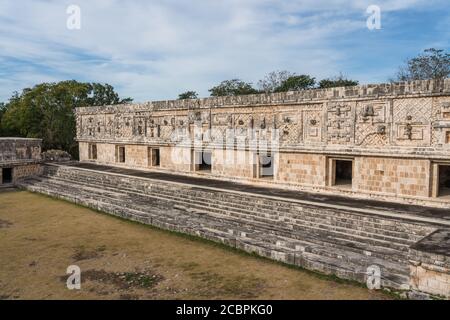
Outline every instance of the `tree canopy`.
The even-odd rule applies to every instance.
[[[4,136],[13,136],[43,139],[43,149],[60,149],[70,152],[74,157],[78,156],[77,145],[75,141],[76,127],[74,112],[74,108],[79,107],[91,106],[112,105],[131,102],[131,98],[120,99],[113,87],[107,84],[91,83],[81,83],[73,80],[56,83],[45,83],[37,85],[32,88],[25,88],[20,94],[16,92],[4,106],[1,112],[0,133]]]
[[[345,78],[341,73],[340,75],[334,78],[330,78],[324,79],[319,82],[319,88],[327,88],[338,87],[355,86],[359,84],[359,82],[354,80],[352,80]]]
[[[218,85],[210,89],[209,88],[210,95],[214,97],[223,96],[229,96],[246,95],[251,94],[258,93],[258,90],[254,89],[251,83],[247,83],[239,79],[234,79],[228,80],[223,81]]]
[[[269,73],[262,79],[258,81],[258,86],[259,90],[253,88],[251,83],[247,83],[237,79],[223,81],[217,86],[210,89],[211,96],[232,96],[259,93],[272,93],[279,92],[296,91],[315,88],[325,88],[345,86],[352,86],[357,85],[360,83],[354,80],[348,79],[341,75],[333,78],[323,79],[317,85],[315,78],[304,74],[300,75],[287,71],[274,71]]]
[[[258,86],[261,92],[270,93],[271,93],[275,92],[277,88],[278,88],[289,78],[293,76],[295,76],[295,74],[285,70],[281,71],[274,71],[267,74],[263,79],[258,81]]]
[[[289,77],[283,81],[281,83],[277,88],[275,88],[274,92],[279,92],[296,91],[306,89],[313,88],[315,84],[315,78],[308,75],[295,75]]]
[[[4,113],[6,109],[6,104],[2,102],[0,102],[0,136],[4,136],[3,134],[3,130],[1,125],[1,121]]]
[[[424,80],[427,79],[443,79],[450,76],[450,53],[440,49],[431,48],[424,50],[424,52],[413,58],[406,61],[405,65],[400,67],[396,77],[398,81]]]
[[[187,91],[185,92],[184,92],[180,94],[179,95],[178,99],[197,99],[198,97],[198,95],[196,91]]]

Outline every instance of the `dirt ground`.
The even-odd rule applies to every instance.
[[[387,299],[392,298],[381,292],[370,291],[360,286],[331,279],[231,250],[216,244],[163,231],[103,214],[62,201],[23,191],[2,191],[0,195],[0,299]],[[66,286],[66,270],[69,265],[78,265],[81,269],[81,290],[68,290]]]

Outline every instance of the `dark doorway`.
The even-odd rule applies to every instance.
[[[2,184],[5,184],[12,183],[12,168],[3,168],[2,171]]]
[[[125,163],[126,159],[125,151],[125,147],[123,146],[119,146],[118,149],[118,162],[123,163]]]
[[[159,148],[149,148],[149,160],[150,166],[160,166],[160,152]]]
[[[91,146],[90,144],[90,156],[89,158],[93,160],[97,160],[97,146],[96,144],[92,144]]]
[[[260,163],[261,172],[260,173],[261,178],[273,178],[274,172],[273,163],[273,159],[271,155],[260,155],[259,159]]]
[[[353,161],[349,160],[335,160],[335,185],[342,185],[340,186],[348,185],[352,186],[352,173]]]
[[[450,196],[450,165],[440,165],[439,168],[439,196]]]
[[[199,160],[199,170],[202,171],[211,171],[212,167],[212,153],[210,152],[201,152],[203,153],[199,153],[199,155],[201,158],[201,163]]]

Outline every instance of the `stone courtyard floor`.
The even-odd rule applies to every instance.
[[[371,291],[359,285],[338,280],[282,265],[275,262],[252,256],[206,241],[155,229],[151,227],[123,220],[66,202],[23,191],[2,191],[0,195],[0,299],[392,299],[390,295],[375,291]],[[66,270],[69,265],[78,265],[81,269],[81,290],[67,290],[66,285]]]

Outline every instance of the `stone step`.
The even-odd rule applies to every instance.
[[[319,219],[301,214],[302,221],[309,220],[311,223],[327,225],[333,225],[337,227],[350,228],[354,231],[363,233],[367,235],[371,233],[374,234],[382,234],[378,238],[389,241],[396,238],[405,239],[405,244],[410,244],[421,239],[423,237],[416,235],[410,236],[406,233],[396,232],[389,230],[383,230],[379,225],[378,228],[367,226],[361,223],[359,225],[352,221],[348,223],[335,219]],[[210,201],[210,199],[201,199],[197,200],[187,199],[183,201],[189,202],[193,205],[199,205],[202,207],[208,207],[208,210],[213,210],[222,209],[227,212],[245,212],[245,215],[251,211],[247,210],[243,211],[241,208],[237,208],[233,205],[220,205]],[[253,212],[254,219],[273,219],[273,223],[279,223],[284,221],[292,224],[299,220],[300,215],[298,213],[295,218],[282,217],[278,216],[275,218],[262,216]],[[174,197],[166,196],[173,200],[178,201],[186,198],[181,196]],[[103,185],[104,188],[114,188],[111,186],[107,186]],[[129,192],[131,191],[120,188],[124,192]],[[162,194],[158,193],[158,197]],[[306,216],[309,219],[305,219]],[[59,179],[54,177],[53,177],[55,179]],[[59,178],[63,180],[65,179]]]
[[[373,238],[371,237],[366,237],[367,233],[361,234],[361,232],[358,232],[352,229],[336,228],[332,226],[324,225],[318,225],[310,224],[303,222],[290,225],[293,229],[300,230],[304,228],[308,228],[313,230],[328,231],[333,231],[339,234],[343,237],[348,237],[348,234],[352,234],[354,238],[355,237],[363,237],[365,241],[363,242],[368,242],[366,238]],[[208,212],[211,213],[211,211],[218,212],[226,216],[231,216],[238,219],[243,222],[247,222],[251,223],[255,221],[254,217],[251,216],[249,217],[243,214],[235,213],[231,212],[231,210],[225,211],[216,210],[215,208],[208,207]],[[389,242],[389,246],[401,244],[407,246],[412,242],[407,242],[402,239],[395,239],[391,237],[388,237],[388,240],[384,237],[380,237],[383,239],[378,239],[379,237],[375,236],[374,238],[379,241],[387,241]],[[190,204],[189,206],[191,209],[196,207],[199,210],[205,210],[204,206],[197,206]],[[170,199],[171,201],[176,203],[185,204],[183,200],[177,199]],[[280,227],[280,221],[268,221],[277,224],[277,229],[281,228]],[[58,181],[53,183],[59,183],[64,184],[62,180]],[[79,185],[80,188],[83,185]],[[287,225],[284,222],[283,225]],[[288,230],[292,230],[289,227]],[[402,248],[403,250],[406,248]]]
[[[253,225],[257,225],[260,230],[264,230],[264,234],[273,234],[282,235],[285,233],[293,233],[293,236],[298,233],[298,239],[311,239],[311,241],[316,242],[320,241],[325,245],[329,247],[331,242],[331,246],[336,246],[333,242],[339,241],[340,245],[345,244],[345,247],[350,247],[359,252],[369,252],[375,256],[391,259],[394,257],[396,261],[400,261],[406,259],[406,253],[396,250],[395,254],[393,254],[393,250],[382,246],[370,244],[370,239],[364,239],[364,242],[359,239],[355,239],[355,237],[344,234],[333,234],[321,232],[312,232],[310,228],[305,228],[297,230],[299,232],[294,232],[290,229],[286,229],[283,232],[283,228],[279,226],[276,228],[262,224],[257,224],[251,221],[247,221],[245,225],[248,228]],[[86,191],[87,197],[98,200],[101,196],[105,197],[104,191],[98,191],[101,189],[90,187],[79,188],[79,186],[75,186],[71,192],[81,194],[83,189],[87,189]],[[49,189],[53,188],[69,190],[72,188],[68,185],[48,185],[48,182],[40,182],[43,187]],[[111,198],[111,194],[106,196],[110,202],[117,200],[120,205],[124,201],[122,193],[114,193],[112,197],[119,197],[119,200]],[[133,198],[133,201],[127,201],[127,207],[131,208],[135,208],[136,198]],[[140,206],[149,209],[148,206],[148,199],[145,198],[144,205],[140,204]],[[158,206],[161,211],[167,209],[168,204]],[[235,219],[236,223],[242,224],[244,219]],[[253,232],[248,230],[244,230],[248,233]],[[324,243],[323,240],[328,240],[328,243]],[[408,249],[404,247],[401,249],[405,250]],[[229,218],[227,223],[231,223]],[[154,206],[156,204],[153,203],[150,205]]]
[[[184,202],[186,202],[210,209],[217,208],[231,212],[251,212],[255,219],[271,220],[275,223],[285,222],[294,224],[298,221],[309,221],[311,225],[315,224],[322,225],[331,225],[336,226],[336,230],[340,228],[352,228],[352,230],[367,234],[383,234],[378,239],[389,240],[405,239],[404,243],[410,244],[419,241],[423,236],[411,235],[406,233],[381,229],[368,226],[361,223],[358,224],[353,221],[350,223],[346,223],[330,217],[326,219],[322,219],[309,215],[297,215],[293,217],[287,216],[287,213],[283,216],[274,214],[271,216],[240,207],[238,207],[230,203],[229,205],[216,203],[216,201],[212,202],[208,199],[204,198],[198,198],[196,199],[191,197],[187,198],[182,196],[174,196],[165,194],[165,196],[173,200],[182,198]]]
[[[305,213],[305,211],[301,212],[301,214],[304,221],[304,217],[310,217],[310,219],[316,219],[315,223],[316,222],[320,222],[330,224],[329,222],[334,219],[333,223],[334,222],[341,223],[336,216],[336,218],[330,219],[330,215],[324,216],[329,218],[321,220]],[[365,228],[367,224],[373,222],[365,222],[365,220],[360,220],[364,222],[364,225],[357,225],[353,224],[352,227],[355,230],[363,230],[368,231],[368,228]],[[380,227],[388,225],[385,223],[376,225],[372,228],[372,232],[379,232],[385,230]],[[414,234],[409,237],[413,241],[417,241],[421,239],[423,235]],[[391,231],[393,232],[389,235],[395,237],[395,232],[390,229],[382,233],[388,236]],[[408,240],[408,234],[397,231],[400,232],[397,237],[402,237]],[[353,219],[345,218],[347,219],[341,219],[339,220],[354,222]],[[204,199],[204,201],[208,201],[208,206],[212,206],[210,199]],[[131,190],[125,190],[122,186],[120,189],[124,191],[128,192]],[[280,216],[277,216],[277,221],[280,221]],[[294,219],[299,216],[298,212]],[[433,230],[427,230],[427,232],[431,232]],[[287,216],[283,219],[289,219]],[[177,197],[177,198],[181,198],[181,195]],[[230,207],[234,209],[234,205]],[[131,191],[136,193],[136,190]],[[231,206],[226,206],[227,208]],[[205,204],[201,204],[202,206]],[[224,207],[224,205],[221,206]],[[258,215],[258,213],[255,214]]]
[[[432,230],[428,227],[421,226],[417,224],[405,223],[399,224],[397,219],[393,223],[388,219],[383,219],[383,229],[389,229],[392,231],[396,231],[396,229],[401,232],[409,232],[411,235],[411,240],[416,241],[429,234]],[[346,214],[346,220],[350,220],[356,218],[361,220],[367,223],[371,221],[377,221],[376,218],[371,217],[366,215],[361,217],[352,213],[352,215]],[[248,207],[250,202],[252,207],[257,207],[257,205],[252,203],[253,199],[245,199],[245,203]],[[278,211],[279,204],[277,202],[277,206],[273,206],[271,211],[272,213]],[[133,191],[142,191],[149,192],[144,188],[133,188]],[[322,215],[323,217],[328,218],[336,216],[336,211],[333,215],[327,214]],[[100,182],[104,184],[106,179],[94,179],[94,181]],[[220,198],[221,193],[217,192],[214,194],[214,198]],[[179,195],[183,196],[183,192],[179,192],[182,189],[174,191]],[[233,194],[233,206],[237,202],[236,198]],[[374,225],[374,229],[379,229],[381,225]],[[298,206],[295,208],[297,216],[298,214],[299,208]],[[282,213],[286,214],[286,210],[284,207]],[[156,188],[153,184],[150,188]],[[303,209],[302,215],[306,214]],[[403,228],[403,230],[398,230],[398,228]],[[167,189],[165,185],[163,190]],[[122,190],[125,187],[121,186]],[[172,188],[167,188],[168,191]],[[93,180],[90,177],[89,180]],[[257,210],[263,210],[262,208]],[[210,197],[207,200],[209,201]],[[273,201],[269,201],[272,203]],[[300,206],[300,210],[302,209]]]
[[[128,207],[123,202],[121,206],[114,205],[108,202],[104,202],[93,194],[86,193],[84,198],[82,194],[75,192],[70,193],[69,188],[63,189],[56,185],[54,190],[46,189],[46,185],[42,187],[30,185],[27,187],[31,190],[55,196],[91,207],[95,209],[118,215],[125,218],[162,227],[166,229],[202,236],[211,240],[223,242],[229,244],[234,241],[226,237],[224,232],[217,232],[220,228],[220,224],[215,224],[210,221],[203,221],[203,223],[197,223],[200,221],[192,221],[192,217],[188,217],[171,212],[171,218],[165,215],[153,214],[132,209]],[[361,263],[367,258],[362,257],[358,260],[360,265],[354,264],[353,260],[344,260],[344,264],[342,258],[336,258],[325,255],[317,249],[314,253],[305,251],[298,253],[296,258],[294,258],[294,263],[298,265],[309,269],[337,275],[346,278],[361,281],[364,279],[363,273],[365,264]],[[295,251],[291,250],[287,252],[287,250],[270,244],[269,242],[244,236],[234,240],[238,248],[251,252],[255,251],[255,247],[260,255],[286,262],[286,257],[289,253],[295,255]],[[383,273],[384,277],[382,281],[385,286],[397,288],[406,288],[409,279],[401,268],[385,268],[392,263],[385,261],[378,261],[384,270]],[[365,263],[372,263],[376,260]]]

